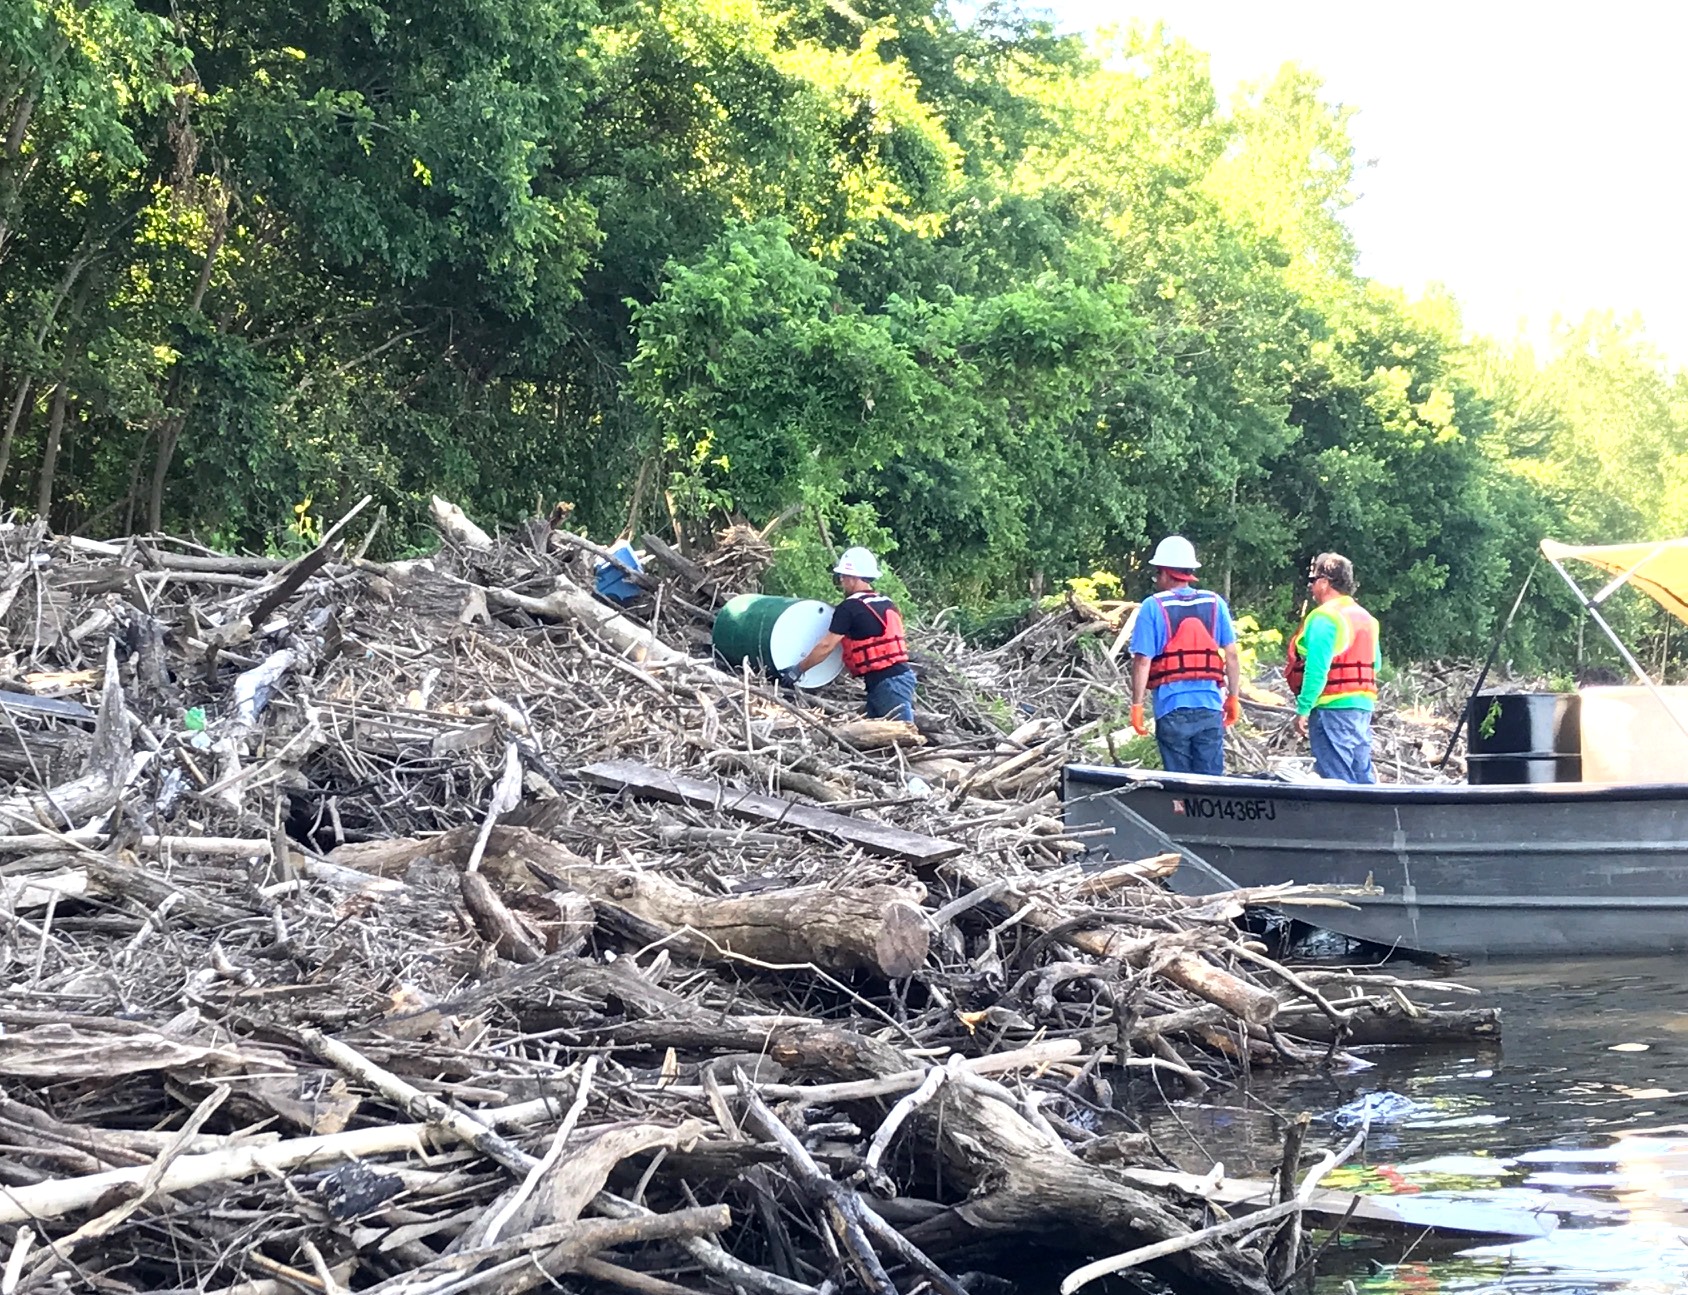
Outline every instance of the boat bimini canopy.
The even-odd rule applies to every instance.
[[[1543,538],[1540,542],[1541,555],[1563,579],[1590,618],[1610,640],[1640,682],[1650,690],[1684,735],[1688,737],[1688,716],[1668,705],[1654,682],[1599,611],[1600,605],[1625,584],[1634,585],[1678,619],[1688,623],[1688,537],[1621,545],[1574,546]],[[1501,644],[1527,594],[1537,567],[1532,566],[1503,625],[1491,644],[1489,654],[1467,697],[1465,715],[1487,678]],[[1611,574],[1613,578],[1593,596],[1586,594],[1564,567],[1565,560],[1582,561]],[[1455,727],[1437,767],[1445,767],[1462,729]]]
[[[1596,594],[1582,599],[1596,608],[1626,583],[1644,592],[1678,619],[1688,623],[1688,538],[1618,545],[1574,546],[1543,538],[1540,545],[1543,556],[1570,582],[1561,564],[1566,558],[1584,562],[1612,574],[1613,579]]]
[[[1564,579],[1591,618],[1609,638],[1627,664],[1684,734],[1688,737],[1688,720],[1661,695],[1659,688],[1600,613],[1599,606],[1626,583],[1648,595],[1678,619],[1688,623],[1688,538],[1620,545],[1568,546],[1546,538],[1540,542],[1542,555]],[[1612,574],[1612,579],[1594,595],[1585,594],[1562,565],[1564,559],[1580,560]]]

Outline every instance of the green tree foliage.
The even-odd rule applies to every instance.
[[[1197,540],[1212,578],[1272,626],[1292,619],[1307,556],[1333,546],[1351,555],[1397,655],[1480,651],[1542,537],[1626,540],[1688,527],[1688,387],[1628,328],[1602,316],[1564,327],[1546,358],[1467,336],[1451,299],[1410,300],[1359,275],[1343,214],[1355,187],[1347,113],[1295,66],[1221,104],[1202,54],[1160,28],[1119,31],[1087,45],[1004,3],[963,22],[934,0],[472,0],[446,7],[409,0],[10,0],[0,18],[0,492],[66,529],[186,528],[231,545],[283,543],[305,497],[325,516],[369,490],[389,504],[403,545],[436,490],[489,519],[513,520],[543,500],[570,497],[594,534],[661,525],[689,543],[730,517],[792,514],[774,580],[793,590],[824,590],[828,544],[865,542],[888,554],[918,600],[984,610],[1095,570],[1117,571],[1140,593],[1146,546],[1173,529]],[[1562,659],[1572,608],[1551,597],[1517,629],[1520,651]]]

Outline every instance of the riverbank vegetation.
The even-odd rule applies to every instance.
[[[1086,43],[998,5],[964,25],[931,0],[796,0],[781,8],[745,0],[467,0],[463,3],[14,0],[0,17],[0,484],[5,502],[79,533],[171,528],[223,547],[286,547],[369,491],[389,508],[382,547],[402,552],[436,490],[484,517],[512,520],[561,498],[595,536],[654,527],[702,537],[730,513],[763,523],[798,504],[774,575],[794,589],[814,584],[828,541],[873,543],[924,605],[976,608],[1102,570],[1138,591],[1145,542],[1176,529],[1198,542],[1214,581],[1272,625],[1288,619],[1307,555],[1325,547],[1350,553],[1399,656],[1480,652],[1545,534],[1582,541],[1681,533],[1688,522],[1688,385],[1629,325],[1600,316],[1561,328],[1547,354],[1467,334],[1451,297],[1410,298],[1362,276],[1342,215],[1356,188],[1345,113],[1294,67],[1223,101],[1201,53],[1157,29]],[[1570,603],[1539,599],[1524,611],[1516,649],[1544,660],[1563,656]]]

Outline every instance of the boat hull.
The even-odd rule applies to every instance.
[[[1122,805],[1213,866],[1222,877],[1181,866],[1170,883],[1186,895],[1288,883],[1377,887],[1380,894],[1351,900],[1352,909],[1276,904],[1292,916],[1358,939],[1431,953],[1467,956],[1678,952],[1688,950],[1688,785],[1356,786],[1208,777],[1074,765],[1063,772],[1064,813],[1070,829],[1113,829],[1090,842],[1115,859],[1159,853],[1161,841],[1121,810]]]

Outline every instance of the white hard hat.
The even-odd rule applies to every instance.
[[[832,570],[838,575],[853,576],[868,580],[878,579],[882,573],[874,554],[865,547],[855,546],[845,550]]]
[[[1179,570],[1197,570],[1201,565],[1197,559],[1193,545],[1185,537],[1173,535],[1165,538],[1160,542],[1154,554],[1149,561],[1151,566]]]

